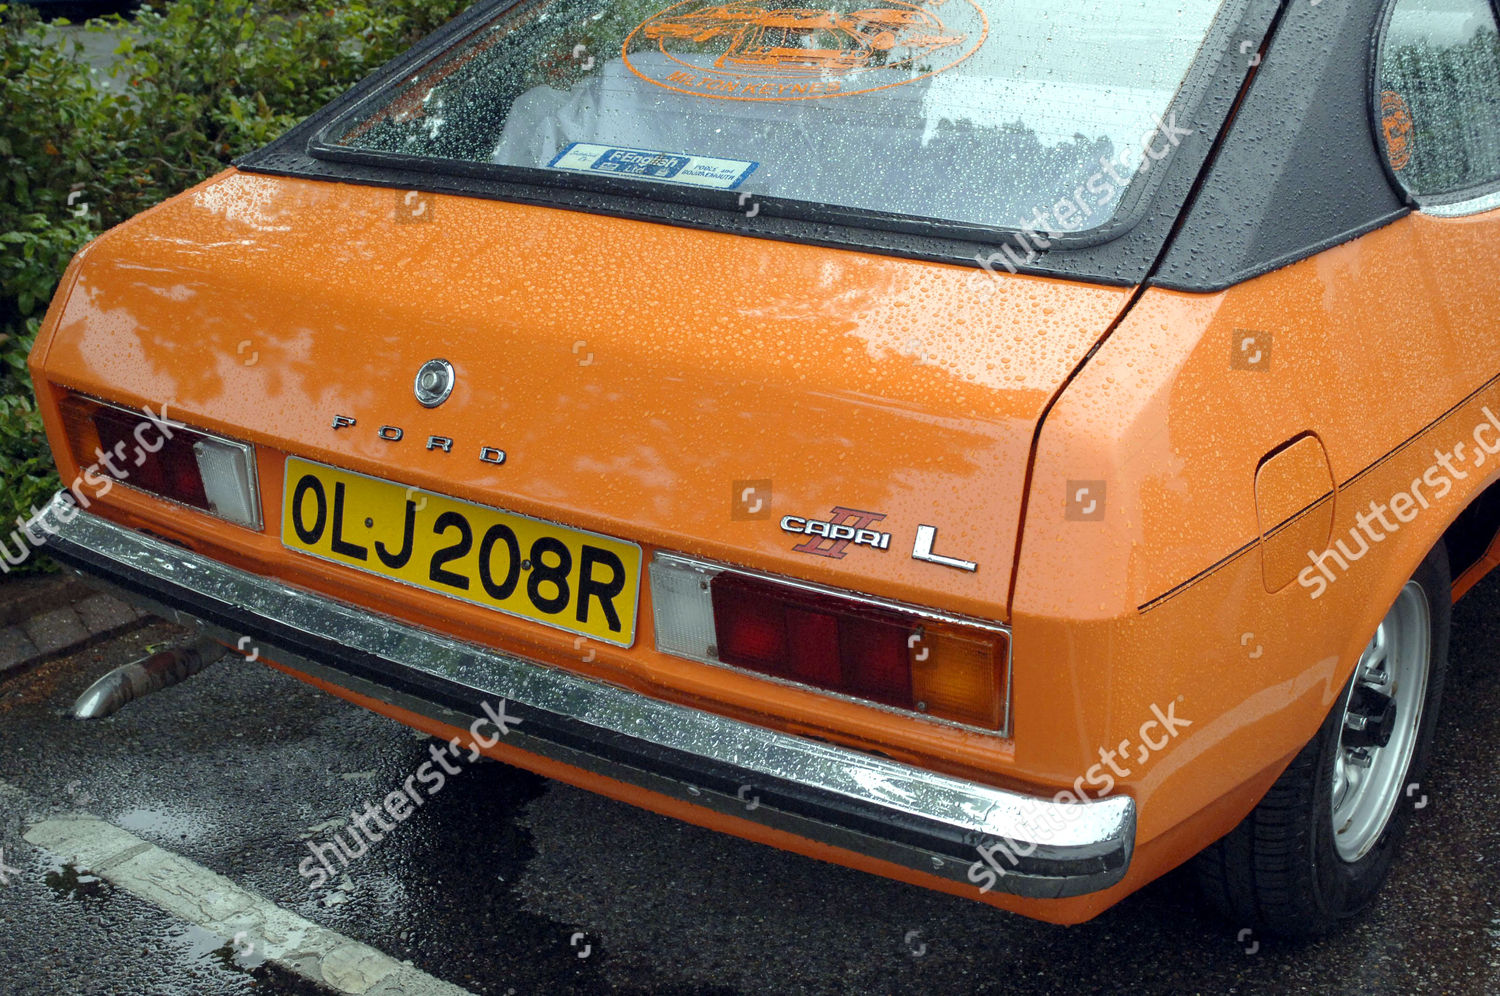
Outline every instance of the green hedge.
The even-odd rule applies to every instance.
[[[0,524],[25,514],[58,486],[34,406],[24,358],[69,258],[96,234],[222,169],[232,158],[267,143],[468,5],[468,0],[178,0],[145,8],[135,16],[119,44],[114,90],[81,60],[81,43],[61,44],[30,7],[0,3],[0,198]],[[119,29],[118,18],[91,24],[89,30]]]

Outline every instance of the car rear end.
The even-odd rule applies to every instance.
[[[234,649],[427,732],[616,798],[776,846],[1064,922],[1085,918],[1126,874],[1135,844],[1136,805],[1128,792],[1069,795],[1068,762],[1027,753],[1025,729],[1067,721],[1027,694],[1027,673],[1049,665],[1017,655],[1010,608],[1034,440],[1050,403],[1132,301],[1130,280],[1072,280],[1023,259],[1041,241],[1077,247],[1082,261],[1164,176],[1149,151],[1176,148],[1171,134],[1137,128],[1217,84],[1196,70],[1199,49],[1232,27],[1206,2],[1186,27],[1157,4],[1145,12],[1176,33],[1137,40],[1166,66],[1071,139],[1064,129],[1109,81],[1082,64],[1083,44],[1057,54],[1077,77],[988,107],[975,93],[1017,69],[985,48],[999,28],[981,5],[952,3],[891,24],[882,48],[852,31],[837,79],[784,59],[783,73],[722,71],[725,40],[668,30],[682,12],[595,6],[485,5],[278,145],[104,236],[75,259],[32,354],[32,375],[66,490],[35,521],[55,557],[167,615],[196,622]],[[1016,239],[1029,203],[1049,205],[1049,232]],[[975,232],[1004,227],[1011,253],[972,253]],[[1012,12],[1011,30],[1046,37],[1048,13]],[[1091,38],[1117,30],[1119,16],[1084,4]],[[517,720],[496,739],[478,732],[497,707]],[[1077,231],[1059,233],[1058,189],[1076,206]],[[1082,102],[1058,116],[1043,112],[1061,94]],[[869,162],[851,164],[859,134],[870,135]],[[1018,109],[1036,113],[1030,130],[1006,122]]]

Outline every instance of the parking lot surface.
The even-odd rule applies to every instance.
[[[1172,874],[1087,925],[1065,929],[1028,921],[971,902],[856,873],[695,828],[491,762],[466,765],[427,804],[318,889],[299,869],[312,844],[327,841],[368,801],[377,803],[429,758],[429,740],[263,666],[230,659],[101,721],[75,722],[64,711],[95,678],[180,632],[159,622],[64,658],[0,675],[0,990],[16,994],[141,993],[762,993],[1493,993],[1500,990],[1500,829],[1493,803],[1500,777],[1500,579],[1491,579],[1457,607],[1449,690],[1433,773],[1408,801],[1419,809],[1402,859],[1377,911],[1335,936],[1303,945],[1278,942],[1215,920],[1196,902],[1190,873]]]

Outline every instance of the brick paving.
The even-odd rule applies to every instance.
[[[148,624],[152,617],[111,596],[99,592],[73,577],[54,574],[0,579],[0,675],[70,654],[86,647]]]

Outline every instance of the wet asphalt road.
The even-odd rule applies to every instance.
[[[327,839],[329,822],[394,789],[427,758],[429,740],[257,664],[229,661],[102,721],[78,724],[61,713],[99,675],[175,632],[162,624],[29,672],[0,679],[0,853],[0,994],[316,993],[321,990],[79,869],[58,864],[21,835],[40,819],[85,811],[219,873],[281,906],[475,993],[1330,993],[1500,993],[1500,829],[1493,813],[1500,761],[1500,579],[1491,578],[1457,608],[1449,692],[1434,766],[1396,874],[1375,913],[1335,937],[1300,945],[1246,936],[1200,909],[1188,874],[1171,875],[1087,925],[1066,930],[704,831],[491,762],[471,766],[353,865],[346,880],[314,892],[297,872],[308,838]]]

